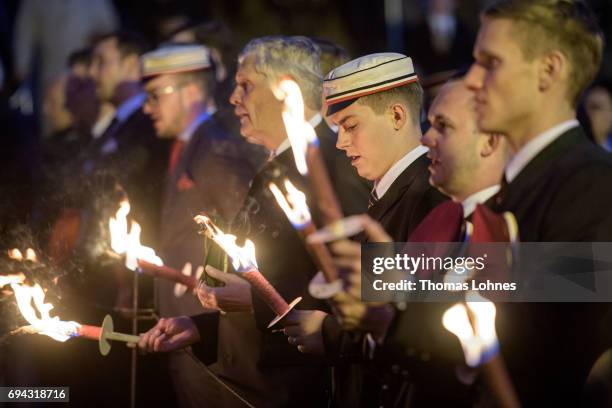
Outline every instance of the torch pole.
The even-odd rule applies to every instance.
[[[138,334],[138,315],[139,289],[138,287],[139,281],[138,277],[139,273],[133,273],[133,286],[132,309],[132,335],[137,336]],[[135,408],[136,396],[137,363],[137,349],[135,346],[131,351],[131,362],[130,385],[130,407]]]

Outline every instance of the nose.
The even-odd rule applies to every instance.
[[[422,136],[420,140],[421,144],[430,148],[435,148],[437,144],[436,136],[436,132],[432,126]]]
[[[476,91],[482,88],[485,71],[484,68],[475,63],[473,63],[465,77],[464,82],[468,89],[473,90],[471,91]]]
[[[338,135],[337,139],[336,148],[341,150],[345,150],[350,146],[351,142],[350,137],[347,133],[343,128],[341,125],[338,130]]]
[[[235,87],[229,98],[229,101],[231,105],[236,106],[240,103],[241,99],[241,91],[239,86],[235,86]]]

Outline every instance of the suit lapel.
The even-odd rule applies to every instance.
[[[568,150],[586,141],[584,133],[580,127],[575,127],[565,132],[532,159],[518,175],[509,185],[502,204],[502,209],[511,209],[518,205],[521,199],[526,193],[530,191],[541,181],[544,174],[551,170],[552,166],[566,155]]]
[[[420,173],[427,170],[429,162],[425,154],[423,154],[407,167],[392,184],[387,191],[367,212],[373,219],[378,220],[382,219],[387,212],[392,209],[398,200],[402,197],[404,192],[409,188]]]

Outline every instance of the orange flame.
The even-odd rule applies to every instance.
[[[63,342],[67,340],[71,337],[77,335],[80,324],[72,321],[61,321],[57,316],[51,317],[49,312],[53,309],[53,305],[44,301],[45,294],[39,283],[32,286],[16,283],[10,284],[14,292],[19,310],[23,316],[30,324],[32,329],[40,334],[46,335],[57,341]]]
[[[442,320],[443,326],[449,331],[457,336],[463,349],[466,362],[468,366],[474,367],[481,364],[485,353],[497,347],[498,343],[495,327],[495,323],[496,309],[494,304],[476,292],[471,291],[466,294],[467,302],[455,304],[444,313]],[[469,312],[471,312],[472,320],[470,317]]]
[[[241,247],[236,244],[236,236],[231,234],[226,234],[213,223],[210,218],[205,215],[198,215],[194,217],[194,221],[205,228],[206,234],[212,239],[229,255],[232,260],[232,265],[237,272],[246,272],[250,270],[258,268],[255,255],[255,247],[252,241],[248,239],[245,241],[245,245]]]
[[[311,221],[311,215],[306,200],[305,194],[298,189],[287,179],[286,179],[284,184],[287,191],[286,197],[281,191],[276,184],[272,183],[269,184],[269,188],[272,192],[278,204],[282,208],[290,222],[296,227],[303,227]]]
[[[117,211],[115,217],[109,218],[109,228],[111,236],[111,247],[113,251],[120,255],[126,254],[125,266],[131,270],[136,270],[139,259],[159,266],[163,266],[163,261],[156,254],[152,248],[140,244],[141,226],[133,220],[128,231],[128,223],[127,216],[130,211],[130,204],[126,199],[120,203],[120,207]]]
[[[276,98],[284,102],[282,117],[292,148],[297,168],[301,175],[306,175],[308,172],[306,161],[306,151],[309,143],[317,143],[317,137],[312,125],[305,120],[303,97],[299,86],[294,80],[286,78],[280,81],[278,85],[272,89]]]

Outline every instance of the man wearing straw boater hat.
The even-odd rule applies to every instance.
[[[144,86],[147,95],[144,110],[151,117],[158,137],[174,140],[168,163],[161,221],[161,236],[160,255],[166,265],[181,270],[187,262],[192,265],[191,274],[195,275],[198,268],[207,256],[205,248],[209,248],[202,237],[194,233],[193,215],[203,210],[227,222],[232,220],[247,192],[249,183],[256,171],[261,152],[238,136],[234,136],[221,125],[214,115],[215,108],[213,98],[215,81],[211,66],[209,48],[199,45],[169,45],[145,54],[141,58]],[[188,356],[182,352],[169,355],[169,367],[180,406],[201,406],[212,398],[205,385],[215,381]],[[164,318],[201,313],[203,307],[194,295],[176,290],[175,283],[159,279],[156,283],[157,298],[160,316]],[[209,350],[213,355],[217,350]]]

